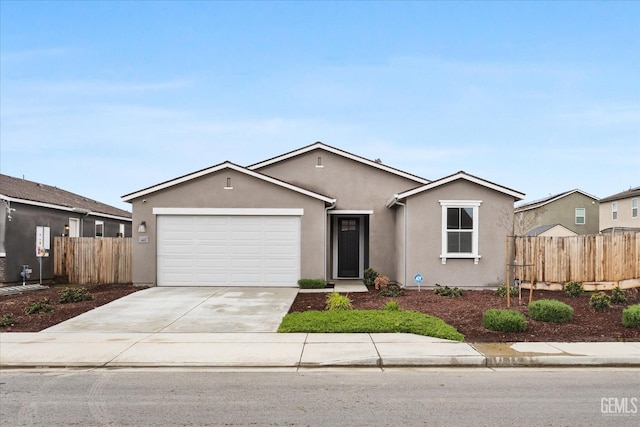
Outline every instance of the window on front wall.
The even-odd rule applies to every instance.
[[[586,222],[586,212],[585,208],[576,208],[575,211],[575,224],[578,225],[584,225]]]
[[[632,205],[631,214],[632,218],[638,218],[638,199],[636,198],[634,199],[632,199]]]
[[[612,220],[614,220],[614,221],[618,219],[618,204],[617,202],[613,202],[612,205]]]
[[[457,207],[453,208],[447,208],[447,253],[472,253],[473,214],[473,208],[468,208]]]
[[[95,221],[95,237],[103,237],[104,235],[104,222],[102,221]]]
[[[480,257],[478,250],[479,208],[481,201],[469,201],[441,200],[440,202],[442,209],[442,237],[441,254],[442,264],[446,263],[447,258],[473,258],[477,264]]]

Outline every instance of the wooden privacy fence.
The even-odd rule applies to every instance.
[[[573,236],[569,237],[515,237],[515,265],[532,267],[515,268],[515,274],[521,281],[531,283],[533,273],[535,282],[556,283],[563,284],[569,281],[609,283],[616,285],[623,281],[629,281],[637,282],[640,277],[640,233],[636,232]]]
[[[131,283],[131,264],[132,238],[93,238],[81,237],[77,238],[61,237],[54,237],[54,276],[67,276],[69,283],[75,284]]]

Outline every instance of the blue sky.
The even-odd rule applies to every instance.
[[[602,198],[640,184],[640,2],[118,2],[0,1],[0,173],[53,185],[129,210],[121,195],[228,160],[245,166],[319,141],[434,180],[461,170],[526,193],[528,201],[576,188]]]

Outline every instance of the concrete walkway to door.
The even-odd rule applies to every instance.
[[[154,287],[134,293],[42,331],[43,333],[52,332],[133,333],[181,332],[186,333],[204,332],[209,333],[236,332],[275,332],[295,299],[299,288],[231,287]]]

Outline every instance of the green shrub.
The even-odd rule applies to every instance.
[[[374,281],[379,276],[378,272],[374,269],[370,267],[366,269],[365,268],[363,278],[363,282],[365,285],[370,287],[375,285]]]
[[[522,332],[526,330],[527,326],[527,321],[525,317],[522,313],[513,310],[495,309],[488,309],[483,314],[482,323],[484,328],[496,331],[507,332]]]
[[[532,319],[545,322],[564,323],[571,321],[573,314],[573,308],[570,306],[562,302],[557,300],[544,299],[542,300],[533,301],[528,307],[528,314]]]
[[[323,279],[315,279],[303,278],[298,280],[298,284],[301,289],[322,289],[326,287],[326,281]]]
[[[450,289],[447,285],[443,287],[436,283],[436,287],[433,292],[437,295],[441,296],[445,296],[453,298],[461,297],[462,295],[462,291],[456,287]]]
[[[612,290],[611,299],[611,303],[616,304],[624,304],[627,302],[627,298],[625,290],[623,290],[618,287],[617,287]]]
[[[506,285],[501,285],[503,286],[498,287],[495,292],[498,296],[502,297],[506,297],[507,295],[507,289]],[[517,297],[518,295],[518,288],[514,286],[510,286],[509,291],[510,297]]]
[[[589,303],[591,307],[600,312],[605,311],[609,309],[611,304],[611,298],[604,292],[599,292],[593,294],[590,298]]]
[[[402,289],[397,285],[393,284],[395,285],[388,285],[387,287],[380,290],[380,295],[386,297],[398,297],[403,295],[404,293]]]
[[[388,302],[387,302],[384,307],[384,310],[389,311],[400,311],[400,307],[398,302],[396,300],[392,300]]]
[[[29,304],[24,310],[25,314],[29,315],[34,314],[46,313],[51,312],[54,310],[51,304],[49,299],[45,297],[40,301],[34,301]]]
[[[346,311],[310,311],[289,313],[284,318],[278,329],[279,333],[407,333],[459,341],[463,340],[464,336],[453,327],[437,317],[409,310],[392,311],[384,310],[348,310]]]
[[[336,292],[331,292],[327,297],[325,301],[325,309],[331,311],[335,311],[352,310],[353,308],[351,299],[347,295],[343,296]]]
[[[94,299],[92,296],[84,287],[78,288],[66,287],[65,289],[59,292],[59,302],[63,304],[70,303],[85,301]]]
[[[636,304],[628,307],[623,310],[622,315],[622,322],[625,327],[634,328],[640,328],[640,304]]]
[[[0,327],[6,327],[15,325],[16,321],[14,318],[12,313],[11,313],[1,316],[0,319]]]
[[[572,297],[576,297],[582,294],[583,294],[584,290],[582,282],[576,282],[570,281],[565,284],[564,289],[566,295]]]

